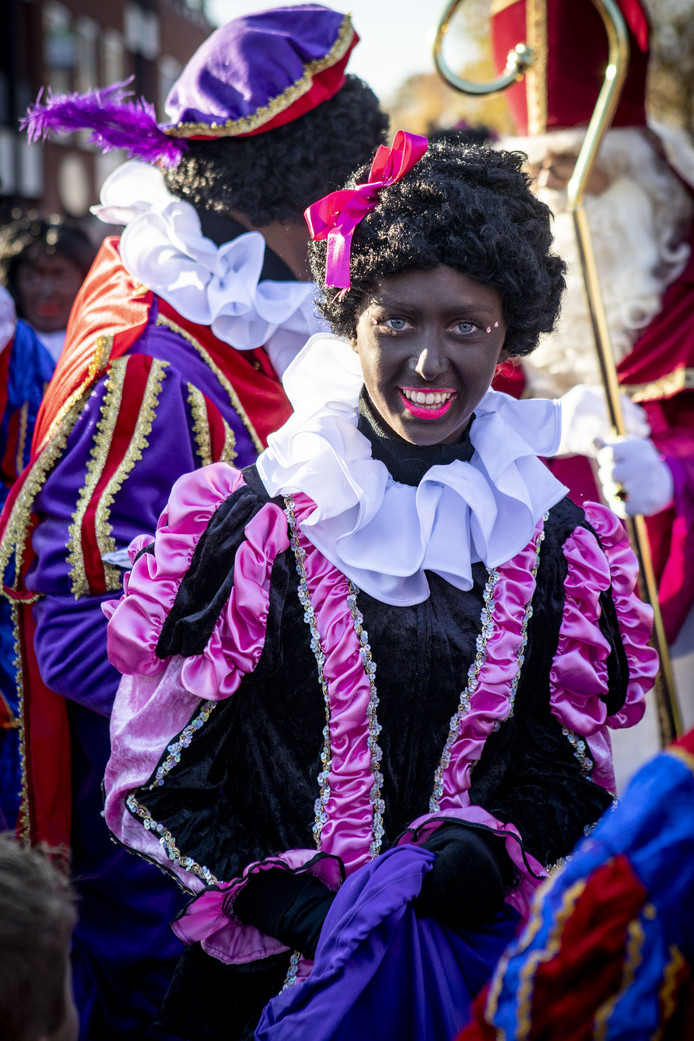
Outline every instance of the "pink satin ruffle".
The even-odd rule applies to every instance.
[[[532,600],[536,584],[532,571],[537,558],[537,541],[544,525],[542,520],[536,525],[534,538],[516,555],[497,569],[499,575],[493,593],[493,607],[494,629],[487,642],[485,657],[478,675],[478,684],[471,697],[468,711],[462,717],[457,736],[450,749],[450,760],[443,773],[443,794],[439,801],[440,812],[449,812],[469,805],[470,773],[473,765],[481,756],[484,745],[491,732],[512,713],[513,683],[522,663],[518,660],[523,651],[523,622],[527,606]]]
[[[122,679],[115,699],[110,723],[111,751],[104,778],[106,825],[121,843],[173,872],[184,887],[192,891],[200,890],[204,884],[200,878],[183,867],[179,861],[172,861],[161,843],[159,833],[143,826],[143,821],[131,813],[126,804],[127,796],[146,785],[152,776],[173,735],[179,734],[192,718],[200,705],[200,698],[184,688],[180,680],[182,659],[176,657],[167,660],[163,674],[151,676],[127,676]]]
[[[633,725],[641,719],[645,710],[645,693],[652,685],[657,669],[657,653],[648,646],[653,613],[636,595],[638,566],[621,523],[606,506],[587,502],[584,507],[588,521],[598,534],[600,543],[586,529],[576,528],[563,547],[568,569],[565,585],[565,603],[556,656],[550,674],[550,702],[553,713],[570,731],[589,740],[590,754],[595,764],[591,775],[594,781],[612,792],[616,789],[608,727],[613,729]],[[619,627],[629,667],[629,675],[625,705],[609,718],[604,700],[608,685],[607,664],[610,648],[599,629],[600,593],[611,588]]]
[[[368,708],[371,690],[360,655],[360,646],[347,600],[349,589],[346,577],[298,530],[299,544],[305,553],[304,564],[311,603],[315,613],[325,660],[323,670],[329,693],[330,713],[331,768],[328,780],[330,795],[324,809],[328,818],[321,831],[321,851],[340,858],[348,875],[367,862],[372,835],[373,809],[370,799],[374,778],[368,741]],[[304,494],[294,496],[296,518],[299,524],[315,510],[315,503]]]
[[[197,544],[216,509],[245,483],[240,472],[224,463],[216,463],[184,476],[175,483],[168,505],[160,518],[155,538],[155,552],[141,554],[124,580],[124,594],[118,602],[106,604],[109,619],[107,641],[109,659],[123,674],[145,676],[161,675],[166,664],[155,652],[165,619],[174,604],[179,586],[190,565]],[[283,511],[275,503],[266,503],[245,527],[245,539],[237,553],[234,565],[235,580],[232,592],[215,625],[211,638],[202,653],[185,659],[181,672],[182,685],[203,700],[226,698],[236,690],[243,675],[253,670],[263,649],[269,601],[270,574],[276,556],[288,547],[287,525]],[[131,544],[131,560],[151,540],[142,535]]]
[[[535,888],[547,874],[541,864],[523,850],[521,835],[511,823],[503,824],[481,807],[470,803],[471,770],[482,754],[483,747],[489,736],[513,711],[514,680],[520,672],[524,655],[523,622],[536,587],[534,571],[544,521],[536,525],[534,537],[526,547],[499,568],[492,601],[493,630],[487,641],[484,659],[478,674],[478,684],[470,699],[468,711],[461,718],[457,735],[450,748],[450,758],[442,773],[443,791],[436,811],[422,816],[412,823],[407,831],[418,831],[417,841],[421,842],[445,820],[457,819],[463,822],[480,824],[505,834],[506,849],[518,870],[520,882],[507,897],[507,902],[521,913],[526,914]]]
[[[297,872],[305,871],[318,877],[327,888],[337,891],[342,881],[341,865],[335,858],[317,856],[315,850],[291,850],[266,860],[252,863],[245,868],[241,877],[205,889],[186,909],[185,914],[171,924],[174,932],[185,945],[200,942],[205,952],[227,964],[246,963],[262,959],[289,950],[280,941],[261,932],[254,926],[243,923],[233,915],[233,903],[253,874],[270,869]],[[309,969],[312,962],[305,962],[305,968]]]
[[[437,813],[427,814],[416,819],[398,841],[399,846],[409,842],[422,843],[442,825],[450,821],[478,825],[505,836],[505,849],[517,870],[519,883],[507,894],[504,901],[525,917],[529,912],[535,890],[547,876],[547,872],[543,865],[524,849],[522,837],[518,830],[513,824],[501,822],[481,806],[469,804],[465,807]]]
[[[612,582],[612,594],[615,605],[619,627],[629,667],[629,679],[625,704],[619,711],[609,718],[609,725],[614,729],[632,726],[642,718],[645,710],[645,695],[652,687],[659,668],[658,652],[649,644],[653,622],[652,608],[641,600],[638,594],[638,563],[621,522],[608,508],[596,503],[584,503],[587,520],[596,529],[609,564]]]

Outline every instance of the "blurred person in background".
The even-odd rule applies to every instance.
[[[77,917],[75,893],[66,876],[51,863],[47,853],[21,845],[8,832],[0,835],[0,1023],[5,1041],[78,1041],[78,1019],[72,991],[70,967],[70,942]]]
[[[97,250],[86,232],[79,227],[65,222],[58,217],[43,218],[31,215],[25,215],[5,226],[0,233],[0,266],[3,270],[3,280],[14,300],[17,313],[38,335],[55,363],[63,348],[68,320],[74,300],[94,260]]]

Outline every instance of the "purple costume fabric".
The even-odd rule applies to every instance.
[[[106,621],[100,606],[119,592],[96,595],[79,586],[79,575],[69,551],[79,530],[77,511],[95,458],[113,440],[121,418],[116,404],[109,399],[110,389],[124,369],[123,401],[130,410],[139,408],[144,428],[132,466],[104,509],[116,549],[124,549],[136,534],[153,530],[177,477],[204,463],[191,404],[191,387],[204,394],[234,434],[236,461],[242,466],[256,459],[257,451],[250,433],[235,410],[227,386],[189,342],[165,325],[157,325],[158,308],[156,298],[146,328],[131,350],[95,386],[68,439],[66,447],[34,503],[40,521],[32,540],[37,557],[26,583],[42,595],[34,607],[36,627],[35,654],[45,683],[68,700],[73,757],[73,871],[80,897],[80,920],[73,943],[73,977],[80,1012],[82,1041],[107,1041],[131,1034],[142,1041],[157,1041],[168,1036],[151,1026],[182,948],[168,924],[185,902],[180,893],[150,865],[113,844],[102,819],[101,783],[109,753],[109,716],[120,677],[106,656]],[[138,355],[153,357],[157,389],[148,402],[129,397],[129,361]]]
[[[468,1020],[471,1001],[487,981],[506,944],[513,936],[520,916],[507,906],[488,927],[459,934],[432,918],[418,918],[411,903],[419,893],[423,879],[433,865],[435,854],[414,845],[389,850],[348,878],[339,891],[324,923],[311,976],[274,997],[265,1008],[255,1035],[257,1041],[347,1041],[397,1037],[399,1041],[449,1041]]]
[[[87,477],[89,464],[107,392],[106,377],[98,382],[70,437],[66,451],[52,471],[35,503],[41,522],[32,539],[38,560],[26,584],[44,595],[34,609],[37,624],[36,651],[42,675],[50,689],[108,718],[120,677],[106,657],[106,622],[100,605],[115,595],[91,596],[76,600],[71,585],[71,569],[66,564],[66,551],[76,506]],[[166,326],[157,326],[156,302],[146,329],[129,354],[149,355],[167,362],[146,448],[115,496],[109,518],[117,548],[124,550],[139,533],[153,532],[176,478],[201,466],[188,400],[191,385],[201,391],[218,409],[235,434],[237,466],[252,462],[258,453],[245,426],[231,405],[227,392],[215,374],[185,340]]]

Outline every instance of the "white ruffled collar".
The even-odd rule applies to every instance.
[[[434,571],[462,591],[472,588],[472,563],[479,561],[492,568],[508,560],[530,541],[537,522],[567,491],[536,456],[553,454],[558,444],[561,424],[559,403],[537,399],[520,401],[490,390],[476,409],[469,435],[474,451],[469,463],[460,460],[430,468],[416,488],[395,482],[383,463],[373,458],[369,441],[357,428],[362,375],[357,357],[343,339],[323,333],[312,338],[284,375],[284,386],[295,411],[285,425],[272,435],[256,466],[269,496],[304,492],[316,505],[300,526],[312,543],[357,586],[380,601],[401,607],[424,601],[430,593],[425,571]]]
[[[172,306],[187,320],[211,327],[217,338],[241,351],[265,346],[278,371],[283,370],[312,334],[326,326],[314,313],[314,283],[259,281],[266,246],[260,232],[248,232],[219,247],[202,234],[198,213],[191,204],[170,194],[159,169],[133,159],[118,167],[105,181],[101,191],[101,205],[92,208],[97,217],[107,223],[125,226],[120,243],[120,257],[127,271]]]

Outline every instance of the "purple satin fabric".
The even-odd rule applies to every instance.
[[[256,1041],[379,1041],[385,1037],[406,1041],[450,1041],[468,1021],[471,1002],[486,983],[507,943],[514,935],[519,917],[506,908],[492,924],[480,930],[458,934],[431,918],[419,919],[411,905],[435,859],[432,853],[413,845],[389,850],[354,873],[342,886],[325,920],[310,977],[280,993],[267,1004],[255,1034]]]
[[[72,593],[66,556],[75,509],[86,480],[95,431],[103,403],[106,381],[100,380],[70,436],[66,451],[49,475],[34,505],[41,521],[31,537],[37,558],[27,578],[27,588],[44,594],[35,606],[37,660],[44,680],[52,690],[103,715],[109,715],[120,677],[106,657],[106,620],[100,607],[115,594],[83,597],[76,601]],[[108,519],[117,548],[125,547],[142,532],[154,533],[160,513],[166,505],[172,486],[180,475],[199,467],[188,403],[188,383],[196,386],[218,407],[235,434],[239,467],[253,462],[258,454],[241,419],[231,410],[228,395],[216,377],[186,342],[164,327],[156,327],[156,306],[149,323],[130,353],[147,353],[169,362],[147,446],[115,496]],[[179,437],[171,438],[171,430],[181,431]]]
[[[306,67],[325,59],[337,41],[345,15],[316,4],[304,4],[263,11],[234,19],[216,30],[200,47],[187,64],[168,96],[165,107],[173,127],[180,123],[222,124],[254,116],[272,100],[294,86],[296,92],[309,91],[312,82]]]

